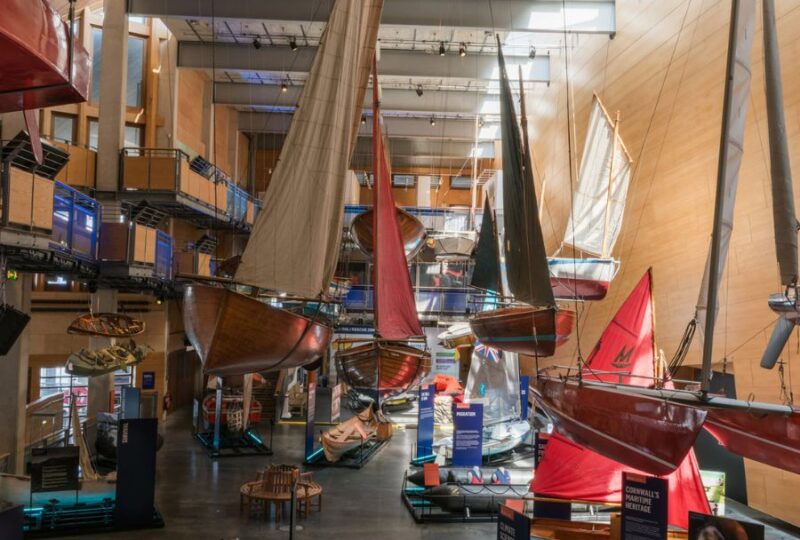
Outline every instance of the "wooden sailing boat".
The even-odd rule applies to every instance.
[[[588,300],[600,300],[604,298],[619,266],[619,262],[610,256],[620,232],[631,171],[632,160],[619,134],[619,113],[613,121],[599,98],[595,93],[589,123],[572,212],[567,224],[562,246],[569,245],[577,251],[594,256],[589,258],[552,257],[548,260],[555,297]],[[602,215],[602,227],[598,227],[598,215]]]
[[[426,229],[420,220],[403,209],[396,206],[397,220],[401,235],[405,254],[407,260],[413,259],[425,245]],[[375,220],[374,207],[356,216],[353,220],[350,227],[351,235],[359,249],[369,257],[373,256],[374,250]]]
[[[146,346],[136,346],[135,341],[131,340],[127,344],[119,345],[112,345],[108,347],[96,350],[89,350],[83,349],[76,353],[71,354],[66,361],[65,371],[71,375],[92,377],[106,374],[131,367],[141,363],[146,356],[150,348]]]
[[[184,300],[184,323],[188,338],[200,356],[207,374],[222,376],[303,366],[318,360],[326,351],[333,333],[332,328],[320,320],[283,309],[280,302],[284,295],[318,301],[326,295],[335,271],[341,237],[346,177],[356,140],[362,104],[368,81],[370,61],[374,52],[383,0],[337,0],[335,3],[264,200],[264,209],[259,214],[235,276],[236,282],[274,292],[272,303],[222,287],[194,284],[186,286]]]
[[[426,351],[410,345],[410,339],[425,343],[422,329],[418,319],[411,281],[403,248],[404,243],[398,223],[396,209],[391,191],[389,163],[382,136],[378,92],[377,65],[373,60],[373,163],[375,182],[374,229],[374,280],[375,325],[378,337],[350,348],[341,348],[336,352],[335,361],[339,376],[357,391],[374,396],[378,402],[405,391],[420,382],[430,369],[430,354]],[[339,346],[352,343],[340,341]]]
[[[567,340],[574,323],[575,311],[559,308],[556,304],[550,281],[535,191],[525,120],[524,93],[521,92],[524,145],[516,120],[506,68],[498,36],[498,61],[500,65],[503,163],[503,198],[507,279],[509,288],[518,304],[480,312],[470,319],[471,328],[482,343],[505,351],[537,356],[552,356],[557,346]],[[499,278],[494,286],[500,289]],[[484,242],[482,229],[480,242]],[[481,259],[488,256],[480,253]]]
[[[89,335],[109,337],[129,337],[141,334],[145,329],[145,322],[123,314],[111,313],[89,313],[81,316],[72,321],[67,330],[69,334]]]

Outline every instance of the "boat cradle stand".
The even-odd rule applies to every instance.
[[[23,534],[25,539],[36,538],[62,537],[68,535],[83,537],[90,534],[105,533],[116,531],[131,530],[114,525],[115,504],[112,499],[106,499],[101,502],[93,503],[61,504],[55,501],[33,508],[24,508]],[[135,529],[150,529],[163,528],[165,524],[162,515],[154,508],[151,522],[143,524]],[[148,536],[143,532],[142,537]]]

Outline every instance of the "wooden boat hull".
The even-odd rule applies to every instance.
[[[469,324],[470,323],[457,323],[452,325],[444,332],[440,333],[437,337],[445,348],[454,349],[463,346],[470,346],[474,344],[475,340],[475,336]]]
[[[747,458],[795,473],[800,475],[800,411],[795,411],[791,414],[770,413],[758,413],[750,411],[716,408],[710,407],[704,426],[719,443],[730,451]]]
[[[536,401],[552,419],[559,432],[569,439],[609,458],[647,473],[657,475],[667,475],[679,466],[693,445],[706,417],[706,410],[631,392],[569,380],[564,381],[540,376],[535,379],[532,389]]]
[[[484,344],[508,352],[544,357],[552,356],[557,348],[568,340],[574,326],[575,312],[567,309],[554,309],[550,308],[538,309],[527,306],[512,306],[478,313],[470,321],[471,328],[479,341]]]
[[[403,243],[406,259],[411,261],[424,246],[426,234],[425,228],[421,221],[401,208],[396,208],[398,225]],[[358,246],[367,256],[372,257],[374,248],[374,214],[372,208],[354,217],[350,227],[351,235]]]
[[[68,334],[89,335],[120,338],[138,335],[145,332],[145,322],[125,315],[113,313],[101,313],[93,314],[89,313],[81,316],[71,322],[67,330]]]
[[[548,258],[548,264],[551,276],[550,280],[555,297],[561,299],[578,299],[590,301],[602,300],[606,295],[619,266],[617,261],[609,258],[599,259],[585,259],[557,258]]]
[[[336,368],[340,377],[358,392],[378,397],[381,401],[395,395],[400,394],[417,385],[431,369],[430,353],[402,343],[392,342],[372,341],[361,345],[337,351],[335,357]]]
[[[137,365],[144,359],[147,353],[147,348],[141,347],[110,346],[96,351],[81,351],[70,355],[66,361],[65,370],[72,375],[77,376],[93,377],[111,373]]]
[[[298,314],[266,304],[255,299],[220,287],[193,284],[186,287],[184,296],[183,319],[187,337],[195,348],[203,363],[204,372],[209,375],[226,376],[268,371],[308,365],[320,358],[328,348],[333,332],[330,327]]]
[[[473,251],[475,244],[475,238],[470,236],[460,235],[454,235],[450,236],[441,236],[433,239],[433,247],[435,254],[437,260],[451,261],[464,260],[469,259]]]
[[[329,462],[337,462],[345,454],[359,447],[362,443],[377,437],[378,423],[370,407],[351,418],[338,424],[322,434],[321,439],[324,455]]]
[[[0,74],[0,113],[61,105],[86,101],[88,96],[91,67],[91,61],[87,52],[76,36],[72,66],[69,65],[69,39],[68,26],[46,0],[5,0],[3,4],[3,14],[0,18]],[[72,81],[68,78],[72,68]]]

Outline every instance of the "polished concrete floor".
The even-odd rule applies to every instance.
[[[188,413],[178,412],[168,420],[165,444],[158,454],[157,505],[167,523],[165,529],[94,535],[90,538],[106,538],[118,540],[137,539],[199,540],[289,538],[288,532],[279,530],[275,523],[256,520],[246,520],[240,516],[238,490],[240,485],[253,477],[256,470],[270,463],[298,463],[302,461],[304,427],[296,425],[277,426],[273,443],[275,455],[267,457],[226,458],[212,461],[192,438]],[[351,539],[416,539],[459,540],[496,538],[496,524],[442,524],[416,525],[401,502],[400,492],[403,475],[410,453],[410,444],[415,435],[414,431],[399,431],[388,446],[384,448],[361,470],[335,468],[315,469],[315,479],[324,486],[323,511],[297,522],[304,528],[293,536],[298,539],[336,538]],[[768,528],[767,539],[795,538],[791,534]]]

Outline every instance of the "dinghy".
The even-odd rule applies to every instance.
[[[326,353],[333,331],[324,318],[308,317],[283,308],[282,302],[294,300],[317,302],[317,312],[322,312],[321,301],[326,299],[338,259],[343,219],[345,189],[350,161],[356,140],[382,6],[382,0],[337,0],[334,4],[276,167],[264,198],[264,209],[258,216],[235,274],[235,283],[270,292],[270,296],[248,295],[222,286],[191,284],[184,289],[184,324],[188,338],[200,356],[206,374],[220,376],[269,371],[312,364]],[[332,107],[331,96],[337,97]]]
[[[390,397],[403,393],[408,389],[417,386],[425,375],[430,371],[430,354],[423,350],[407,344],[385,341],[371,340],[365,343],[337,351],[336,356],[336,365],[339,376],[358,392],[377,398],[382,402]]]
[[[398,226],[400,230],[404,252],[407,260],[413,259],[425,245],[426,231],[424,226],[420,220],[401,208],[395,209]],[[374,250],[375,220],[374,210],[370,209],[356,216],[353,220],[350,227],[351,236],[361,251],[369,257],[373,257]]]
[[[83,349],[76,353],[72,353],[68,358],[64,368],[70,375],[92,377],[111,373],[137,365],[145,358],[150,348],[146,346],[138,346],[131,340],[126,345],[114,345],[94,351]]]
[[[117,338],[134,336],[143,333],[145,329],[145,323],[142,321],[123,314],[109,313],[89,313],[79,317],[71,322],[67,330],[69,334],[100,336]]]
[[[462,261],[467,260],[471,257],[475,244],[476,240],[474,232],[445,232],[430,236],[429,242],[434,250],[436,260],[441,261]]]

